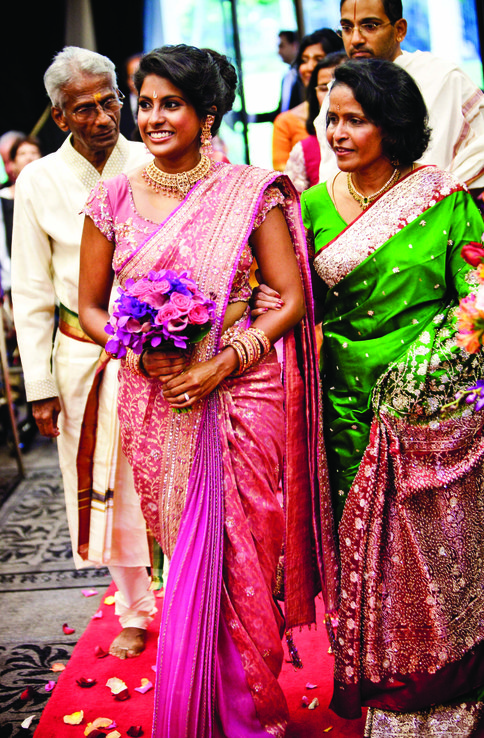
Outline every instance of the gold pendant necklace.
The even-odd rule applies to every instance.
[[[400,176],[400,172],[398,168],[395,168],[390,178],[377,192],[367,196],[362,195],[355,187],[352,178],[352,172],[347,172],[347,185],[349,193],[362,209],[365,209],[372,203],[382,194],[393,186]]]
[[[212,161],[206,156],[202,155],[198,164],[192,170],[175,173],[168,173],[164,172],[157,167],[154,160],[144,168],[142,175],[147,184],[154,189],[156,193],[161,192],[164,196],[177,198],[183,200],[195,183],[206,177],[211,169]]]

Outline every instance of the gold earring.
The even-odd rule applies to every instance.
[[[203,155],[210,156],[212,152],[212,141],[211,128],[216,118],[212,115],[208,115],[205,120],[202,126],[201,136],[200,140],[201,144],[200,150]]]

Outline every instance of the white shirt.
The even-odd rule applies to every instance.
[[[432,135],[428,149],[418,162],[422,164],[434,164],[453,173],[460,181],[465,182],[468,186],[477,188],[484,187],[484,95],[461,69],[453,63],[439,58],[428,52],[417,51],[412,53],[404,52],[396,58],[394,62],[406,70],[418,84],[427,107]],[[326,139],[326,118],[329,102],[328,94],[315,121],[315,126],[321,149],[320,182],[328,180],[338,171],[334,155]]]
[[[16,185],[12,250],[12,293],[14,317],[28,401],[44,399],[59,395],[51,368],[52,344],[56,303],[61,303],[74,313],[78,313],[78,291],[80,244],[84,219],[82,211],[90,191],[101,177],[93,165],[73,148],[70,136],[56,152],[27,165],[17,179]],[[143,144],[128,141],[121,135],[101,174],[104,179],[129,171],[147,161],[148,155]]]

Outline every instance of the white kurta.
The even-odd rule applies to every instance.
[[[31,163],[23,170],[16,183],[12,253],[12,291],[15,323],[28,401],[58,396],[61,403],[58,446],[65,493],[67,514],[75,562],[78,568],[94,563],[124,566],[148,566],[150,562],[145,525],[134,489],[131,470],[118,445],[116,402],[117,389],[116,362],[110,362],[102,388],[96,454],[102,462],[95,470],[94,489],[114,489],[113,530],[106,530],[104,541],[96,540],[90,548],[91,563],[82,561],[77,552],[78,507],[77,500],[78,488],[76,467],[77,449],[86,400],[101,350],[99,346],[78,341],[57,332],[53,349],[55,303],[61,303],[77,315],[78,307],[79,256],[84,216],[81,212],[90,191],[100,177],[96,169],[72,147],[70,136],[57,152]],[[107,178],[133,169],[147,160],[147,153],[143,144],[128,142],[121,136],[103,170],[102,177]],[[114,469],[103,459],[112,456],[118,458]]]
[[[441,59],[428,52],[417,51],[412,53],[404,52],[394,60],[411,75],[419,86],[427,107],[432,135],[428,149],[418,163],[433,164],[453,173],[459,180],[474,188],[484,188],[484,95],[464,72],[452,62]],[[338,171],[334,155],[326,140],[326,118],[329,100],[327,95],[319,115],[314,122],[321,148],[320,182],[328,180]]]

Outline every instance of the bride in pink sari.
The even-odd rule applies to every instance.
[[[139,96],[138,128],[154,159],[146,168],[99,183],[88,199],[81,257],[80,316],[84,330],[103,347],[113,275],[122,287],[128,279],[138,280],[152,270],[188,271],[200,290],[216,303],[216,318],[208,335],[190,350],[145,351],[140,357],[129,351],[120,368],[119,415],[124,450],[132,466],[148,526],[170,560],[159,643],[153,736],[157,738],[259,738],[284,735],[288,720],[287,705],[277,679],[283,660],[281,638],[284,628],[314,622],[315,581],[324,589],[326,578],[332,582],[336,564],[331,552],[323,562],[320,551],[334,551],[328,486],[317,470],[319,396],[309,276],[297,195],[288,179],[276,172],[213,162],[202,153],[235,99],[236,70],[219,54],[184,46],[160,48],[143,57],[136,79]],[[284,303],[279,312],[271,311],[251,322],[248,305],[251,292],[248,276],[254,256],[265,281],[280,293]],[[272,594],[283,542],[285,558],[285,622]],[[283,381],[273,344],[285,334]],[[286,528],[277,493],[282,480],[285,494]],[[314,498],[322,525],[317,529],[313,526]],[[330,590],[325,593],[330,602],[336,595]]]

